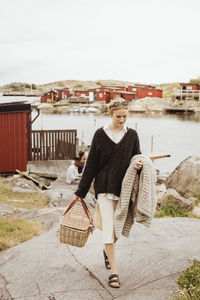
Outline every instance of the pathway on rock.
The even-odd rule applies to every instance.
[[[0,253],[0,299],[7,300],[13,299],[26,300],[64,300],[71,299],[75,300],[102,299],[166,300],[170,298],[171,292],[176,288],[176,284],[175,280],[180,272],[185,269],[188,264],[188,259],[200,259],[200,220],[196,219],[176,218],[165,218],[161,219],[154,219],[151,229],[147,229],[143,226],[139,224],[135,224],[131,232],[130,239],[122,238],[117,242],[116,253],[121,283],[121,289],[113,289],[108,286],[108,280],[109,272],[104,267],[102,251],[103,247],[101,233],[98,229],[93,234],[84,248],[76,248],[59,243],[58,236],[58,226],[56,222],[51,230],[24,243]]]

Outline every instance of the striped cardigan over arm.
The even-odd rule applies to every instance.
[[[155,188],[156,180],[156,173],[152,161],[144,155],[140,154],[134,156],[131,160],[130,164],[123,179],[121,193],[117,205],[115,212],[114,220],[115,230],[115,234],[118,239],[121,234],[128,237],[132,226],[134,222],[134,218],[138,222],[148,227],[150,226],[153,217],[155,212],[156,204],[156,192]],[[143,163],[143,167],[139,175],[137,171],[134,167],[137,159],[141,159]]]

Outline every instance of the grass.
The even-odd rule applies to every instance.
[[[9,248],[17,245],[32,238],[34,236],[41,234],[43,230],[43,226],[41,222],[34,221],[28,220],[17,219],[9,220],[4,219],[0,220],[0,251],[5,250]]]
[[[173,199],[169,196],[166,196],[166,197],[163,201],[161,205],[161,206],[160,210],[155,213],[154,217],[158,218],[165,217],[188,217],[190,216],[190,212],[189,212],[184,208],[179,205],[174,203]]]
[[[178,289],[173,296],[172,300],[199,300],[200,298],[200,261],[196,260],[193,260],[188,268],[178,277],[177,282],[177,283],[179,287]]]
[[[182,207],[174,202],[172,197],[168,196],[166,196],[162,203],[160,208],[157,210],[156,211],[154,216],[155,218],[170,217],[186,217],[200,219],[200,217],[194,216],[190,210],[189,212],[186,208]],[[200,202],[200,195],[196,195],[195,198],[197,199],[193,205],[193,207],[195,206],[199,206]]]
[[[0,204],[4,204],[11,205],[14,207],[19,208],[34,209],[38,208],[43,208],[48,207],[48,201],[45,197],[44,199],[42,192],[36,193],[13,193],[12,190],[12,184],[8,183],[3,183],[4,178],[0,177]]]

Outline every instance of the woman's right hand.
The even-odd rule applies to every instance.
[[[136,161],[135,165],[135,169],[138,170],[140,170],[143,166],[142,160],[137,160],[139,161]]]

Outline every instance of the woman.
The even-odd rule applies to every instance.
[[[84,153],[86,152],[80,151],[79,154],[80,160],[80,164],[78,168],[78,173],[81,174],[84,168],[85,162],[87,158],[86,154]]]
[[[115,253],[114,244],[117,240],[114,233],[114,212],[121,189],[122,181],[130,162],[131,158],[135,155],[141,153],[140,149],[138,136],[135,130],[128,128],[125,124],[127,118],[128,102],[121,98],[116,98],[110,102],[109,110],[112,120],[110,124],[98,129],[95,133],[92,141],[90,150],[82,177],[77,190],[75,193],[78,197],[84,198],[89,190],[92,180],[95,179],[94,185],[95,195],[97,199],[101,214],[103,229],[103,239],[105,246],[105,250],[103,250],[106,268],[111,270],[111,274],[109,277],[109,285],[114,288],[120,288],[120,283],[117,268],[115,262]],[[142,167],[142,161],[138,160],[135,164],[135,169],[140,170]]]

